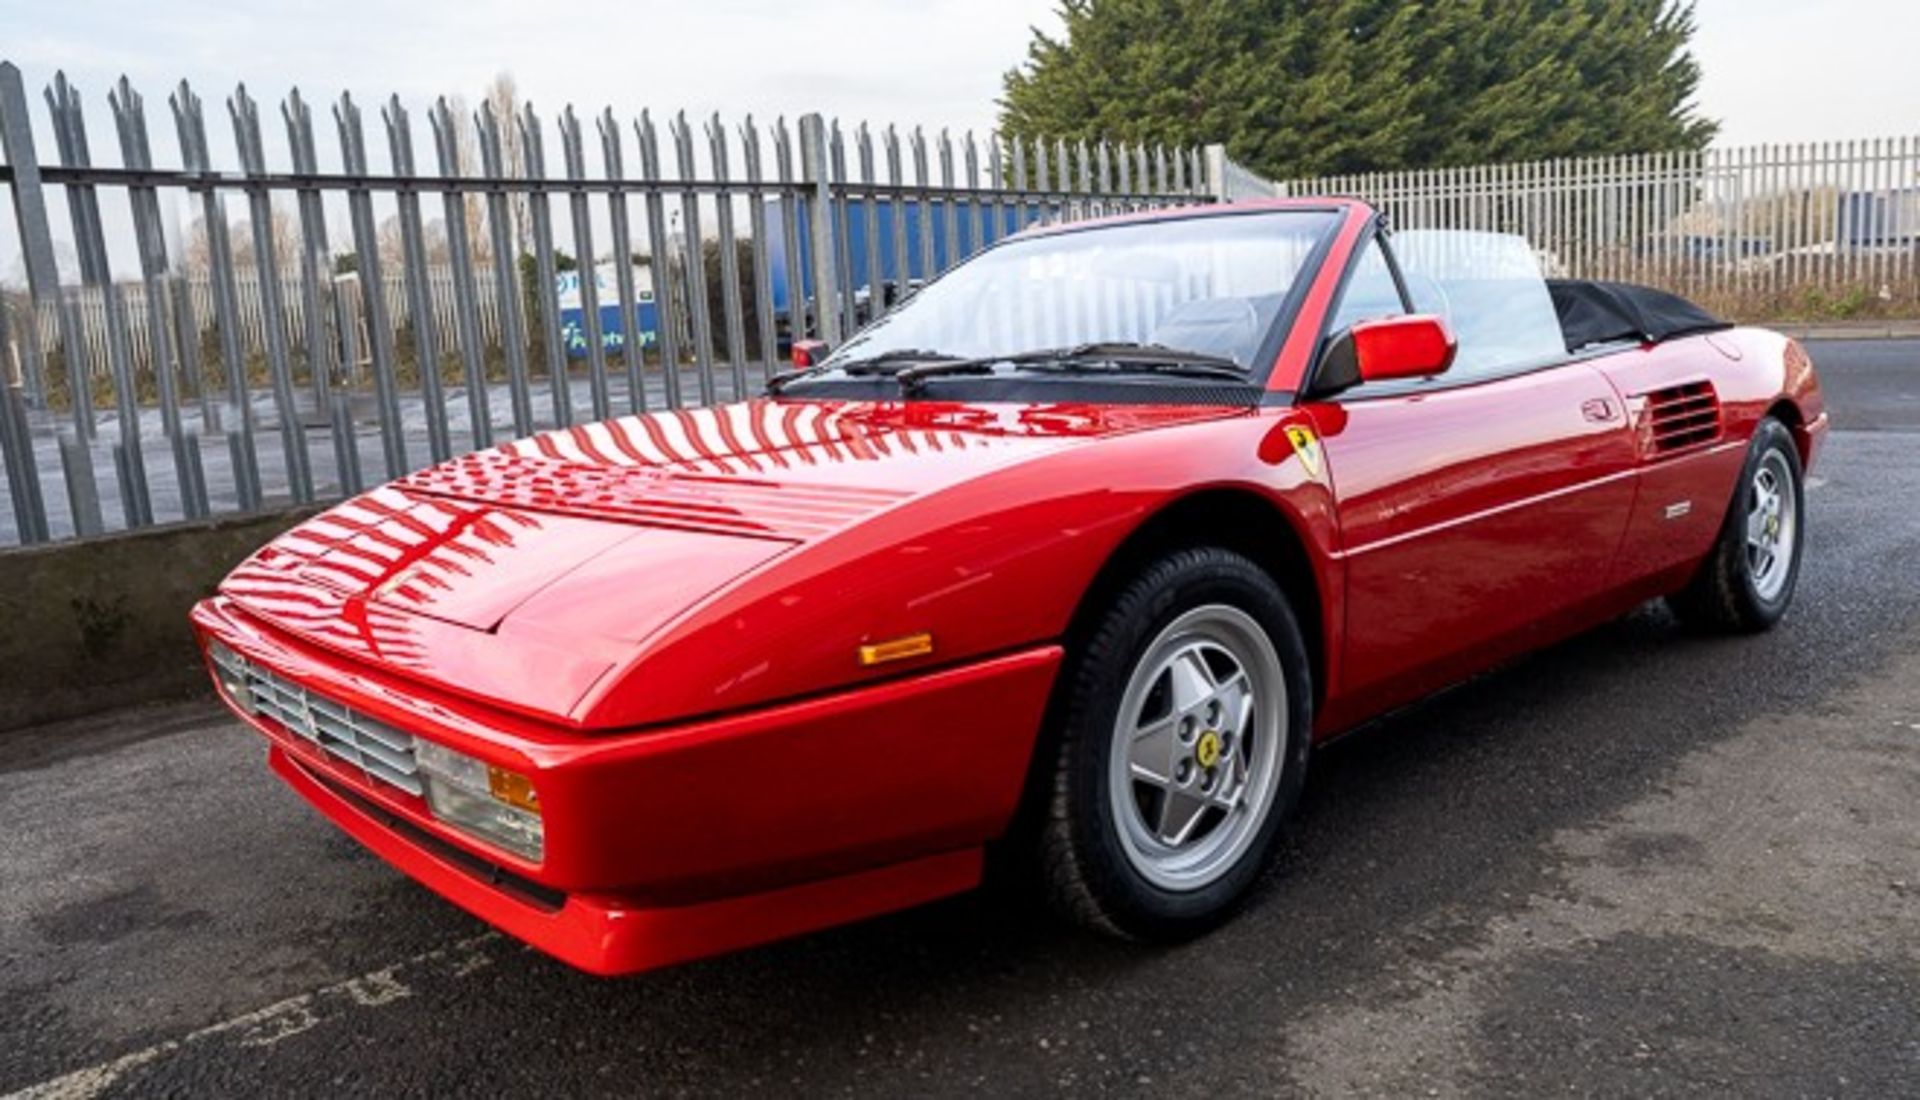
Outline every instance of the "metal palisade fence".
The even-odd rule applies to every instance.
[[[427,113],[424,137],[397,96],[383,103],[375,126],[347,94],[330,104],[331,127],[296,90],[281,101],[272,127],[244,86],[227,98],[224,128],[183,81],[166,100],[172,126],[149,126],[145,99],[123,79],[104,98],[120,164],[95,164],[81,92],[56,75],[35,112],[18,68],[0,63],[0,195],[18,232],[18,262],[0,247],[0,461],[6,468],[0,546],[340,498],[470,448],[609,416],[752,397],[782,365],[793,338],[840,339],[952,264],[1033,222],[1215,200],[1218,154],[1107,143],[1019,143],[842,126],[818,115],[761,123],[577,115],[570,106],[549,122],[529,106],[490,101],[471,113],[442,98]],[[154,146],[172,143],[177,159],[164,164]]]
[[[1275,186],[1276,194],[1353,194],[1377,204],[1398,228],[1480,229],[1524,234],[1533,242],[1547,274],[1640,282],[1687,294],[1735,319],[1832,318],[1879,313],[1912,316],[1920,306],[1920,136],[1887,139],[1771,145],[1486,165],[1292,180]]]

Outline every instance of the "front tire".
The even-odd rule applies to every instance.
[[[1298,799],[1310,746],[1313,687],[1304,644],[1286,597],[1268,574],[1243,556],[1217,547],[1178,550],[1150,565],[1120,591],[1071,658],[1060,686],[1065,695],[1050,801],[1039,835],[1041,873],[1054,908],[1085,926],[1130,939],[1168,941],[1187,938],[1221,923],[1244,901],[1271,858],[1282,820]]]
[[[1800,456],[1789,429],[1771,417],[1759,421],[1737,487],[1713,550],[1687,587],[1667,600],[1675,612],[1689,626],[1718,632],[1747,633],[1769,629],[1784,615],[1796,588],[1804,537],[1804,485]]]

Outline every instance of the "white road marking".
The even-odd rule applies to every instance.
[[[379,970],[316,989],[115,1058],[18,1090],[0,1100],[87,1100],[100,1094],[132,1070],[209,1040],[231,1038],[241,1047],[258,1048],[271,1046],[356,1009],[379,1008],[411,996],[414,990],[401,979],[401,972],[448,961],[451,975],[462,978],[490,964],[479,949],[502,938],[499,933],[488,932],[416,955]]]
[[[379,1007],[410,995],[413,990],[399,982],[388,970],[375,972],[347,983],[346,991],[359,1006],[366,1007]]]

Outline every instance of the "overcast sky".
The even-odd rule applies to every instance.
[[[258,0],[250,3],[168,0],[11,0],[0,8],[0,55],[21,65],[34,89],[63,68],[98,104],[112,79],[124,73],[159,107],[167,85],[185,75],[213,105],[240,79],[269,104],[294,84],[323,101],[345,87],[368,99],[394,91],[423,108],[437,94],[460,91],[475,99],[493,73],[510,69],[525,95],[543,108],[674,109],[771,115],[816,110],[844,117],[984,130],[991,126],[1002,72],[1022,58],[1031,25],[1054,28],[1053,0],[655,0],[572,4],[521,0]],[[1920,132],[1920,78],[1913,65],[1920,15],[1916,0],[1701,0],[1696,48],[1706,73],[1700,104],[1731,144]]]

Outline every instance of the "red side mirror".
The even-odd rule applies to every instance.
[[[1457,341],[1446,322],[1436,315],[1414,314],[1355,323],[1350,330],[1359,380],[1365,382],[1428,377],[1445,372],[1453,361],[1457,348]]]
[[[791,346],[791,362],[793,367],[797,369],[809,368],[817,365],[826,359],[830,351],[829,345],[825,341],[808,339],[794,341]]]

